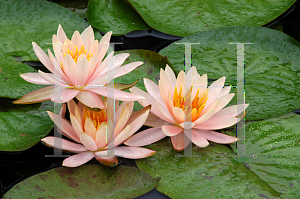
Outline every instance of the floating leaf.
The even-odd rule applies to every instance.
[[[113,198],[118,199],[125,199],[134,198],[148,192],[149,191],[156,187],[157,183],[159,182],[159,178],[153,178],[148,174],[133,167],[118,166],[113,168],[108,168],[101,165],[91,165],[87,164],[76,168],[60,167],[33,176],[17,184],[4,195],[3,199],[14,198],[46,198],[50,196],[57,199],[72,198],[80,198],[84,199],[97,198],[109,199]]]
[[[241,155],[235,160],[243,164],[252,172],[259,176],[264,182],[268,184],[274,189],[282,193],[282,198],[299,198],[300,194],[300,164],[299,166],[300,157],[299,153],[300,149],[300,131],[299,126],[300,116],[294,113],[291,113],[280,116],[259,121],[252,121],[246,122],[245,129],[245,139],[238,142],[237,151]],[[234,135],[236,134],[236,129],[234,128],[230,130],[223,131],[223,133]],[[236,149],[236,143],[231,144],[233,149]]]
[[[90,24],[91,24],[98,29],[103,32],[107,32],[112,31],[114,35],[118,36],[119,35],[123,35],[132,31],[137,30],[147,30],[151,29],[135,11],[133,8],[128,5],[125,1],[121,0],[90,0],[88,6],[87,14],[87,18]]]
[[[0,51],[4,52],[4,53],[7,58],[20,57],[24,61],[28,61],[32,60],[39,61],[35,54],[32,47],[32,41],[36,42],[43,50],[52,49],[52,37],[57,31],[58,25],[61,24],[67,35],[70,39],[75,30],[82,32],[89,24],[71,11],[58,5],[57,4],[42,0],[1,0],[0,15],[0,39],[2,44],[0,47]]]
[[[44,85],[39,85],[30,83],[24,80],[20,77],[20,74],[23,73],[37,72],[36,70],[26,64],[12,60],[0,60],[1,65],[0,66],[0,82],[1,86],[0,91],[1,89],[0,96],[2,98],[9,98],[16,99],[20,98],[24,95],[32,91],[45,87]]]
[[[22,151],[27,149],[31,147],[37,143],[49,133],[53,127],[53,122],[45,111],[53,109],[53,103],[49,101],[41,103],[29,105],[15,105],[8,101],[1,101],[0,110],[0,151]]]
[[[229,26],[261,26],[273,20],[284,12],[296,2],[296,0],[283,0],[271,1],[267,0],[253,1],[251,0],[235,1],[213,0],[215,1],[195,0],[192,1],[188,0],[175,1],[167,0],[163,1],[159,0],[146,1],[134,0],[127,0],[137,11],[149,26],[164,33],[185,37],[203,31]]]
[[[245,79],[245,101],[250,104],[247,110],[246,120],[254,120],[272,117],[284,114],[300,108],[300,44],[292,38],[281,32],[267,28],[257,27],[228,27],[199,33],[183,39],[176,42],[163,49],[159,53],[167,57],[173,65],[177,71],[184,70],[184,57],[185,49],[183,44],[177,44],[186,42],[201,43],[192,45],[192,65],[197,67],[199,74],[207,74],[209,79],[217,79],[223,76],[226,76],[226,85],[237,86],[237,45],[228,43],[238,42],[242,43],[251,42],[254,44],[245,44],[244,49],[245,67],[244,74],[240,75]],[[239,97],[244,99],[244,93],[242,92]],[[232,100],[230,104],[236,104],[236,100]]]

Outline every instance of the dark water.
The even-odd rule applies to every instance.
[[[53,149],[47,147],[40,143],[39,143],[29,149],[21,152],[0,152],[0,197],[16,184],[29,177],[36,174],[56,167],[60,167],[65,157],[59,158],[60,157],[52,158],[46,157],[44,156],[53,154]],[[112,37],[111,42],[121,42],[124,44],[115,46],[115,50],[145,49],[155,51],[157,52],[171,43],[182,38],[180,37],[167,35],[154,30],[148,31],[135,31],[122,36]],[[300,41],[300,19],[299,15],[300,11],[300,1],[297,1],[289,10],[273,21],[266,25],[266,27],[274,27],[279,24],[283,27],[283,31],[297,40]],[[161,199],[170,198],[154,189],[153,190],[137,198],[138,199]],[[120,161],[123,165],[136,167],[134,160],[124,159],[120,158]],[[44,67],[38,62],[25,62],[38,70]],[[97,164],[98,162],[94,159],[87,163],[90,164]],[[294,112],[300,114],[300,109]],[[53,131],[48,135],[53,137]]]

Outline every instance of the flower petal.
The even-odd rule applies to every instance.
[[[200,134],[194,129],[193,131],[192,129],[192,137],[189,137],[188,133],[185,134],[194,144],[200,147],[205,147],[209,145],[209,143],[205,137]]]
[[[87,149],[81,144],[77,144],[61,138],[50,136],[49,136],[42,139],[41,140],[44,144],[48,146],[53,147],[64,150],[76,153],[87,151]],[[59,144],[61,141],[61,145]]]
[[[75,86],[85,86],[85,85],[87,81],[89,70],[89,63],[87,59],[86,58],[82,58],[84,59],[81,59],[74,69],[73,78],[74,82],[73,82]]]
[[[62,79],[56,78],[55,77],[52,73],[45,73],[39,70],[38,69],[38,74],[44,79],[48,82],[52,83],[50,84],[55,84],[57,86],[66,86],[65,82]]]
[[[235,105],[227,107],[219,111],[218,113],[214,114],[214,116],[207,121],[210,122],[211,122],[227,118],[234,118],[240,114],[247,108],[249,104],[238,104],[240,105]]]
[[[84,124],[84,132],[89,135],[92,139],[95,139],[96,131],[97,131],[93,121],[90,117],[86,117]]]
[[[128,119],[127,117],[126,121],[122,121],[125,122],[122,124],[124,124],[121,129],[123,128],[128,121],[129,118],[132,112],[134,104],[134,102],[122,102],[121,105],[117,106],[118,102],[119,101],[115,102],[115,111],[116,109],[115,116],[115,124],[118,124],[119,120],[120,117],[123,112],[124,108],[128,105]],[[115,128],[115,132],[116,134],[116,130]]]
[[[195,123],[187,121],[188,122],[184,122],[179,124],[182,128],[186,130],[189,129],[193,128],[195,125]]]
[[[176,123],[172,116],[170,116],[169,112],[167,112],[166,108],[162,106],[161,105],[159,102],[156,102],[156,106],[161,114],[166,118],[167,118],[166,122],[167,121],[174,124]]]
[[[232,86],[227,86],[223,88],[218,97],[219,98],[230,93],[231,87]]]
[[[19,99],[12,102],[14,104],[29,104],[41,102],[45,101],[50,100],[53,95],[55,94],[54,91],[54,86],[50,86],[48,87],[47,87],[33,91],[25,95]]]
[[[101,73],[102,74],[104,74],[107,70],[108,69],[115,68],[113,69],[119,68],[130,55],[129,53],[120,53],[122,54],[118,54],[112,57],[108,64],[108,67],[105,67]]]
[[[73,77],[74,69],[76,65],[76,64],[72,57],[68,54],[67,54],[64,59],[63,66],[63,68],[64,72],[70,81],[71,81],[72,85],[74,84],[74,79]]]
[[[173,71],[169,66],[168,63],[165,68],[165,72],[169,79],[173,87],[173,91],[175,89],[176,79],[176,77]]]
[[[74,129],[70,123],[70,122],[63,118],[49,111],[47,111],[47,112],[49,116],[55,124],[59,130],[60,129],[63,133],[62,134],[71,139],[79,143],[81,143],[79,137],[74,130]]]
[[[193,83],[192,98],[193,100],[196,95],[199,88],[199,94],[203,93],[207,88],[207,74],[203,74],[197,81],[194,85]]]
[[[169,125],[171,123],[164,121],[166,120],[163,120],[150,112],[147,119],[144,124],[145,126],[154,127],[165,125]]]
[[[184,122],[185,120],[185,115],[184,111],[180,108],[178,107],[174,107],[173,110],[173,114],[177,122],[178,121],[180,123]]]
[[[217,98],[223,89],[223,88],[225,81],[226,78],[224,77],[219,78],[217,81],[214,82],[208,87],[209,91],[208,95],[208,99],[206,103],[206,106],[210,106]]]
[[[34,42],[32,42],[33,48],[34,51],[38,58],[41,62],[49,71],[53,73],[54,69],[54,66],[50,59],[44,51]]]
[[[89,150],[91,151],[95,151],[97,150],[97,146],[94,140],[94,139],[84,132],[81,132],[80,136],[80,140],[83,145]]]
[[[157,101],[161,104],[165,104],[164,103],[159,92],[158,93],[159,89],[159,88],[157,84],[151,80],[146,78],[142,79],[144,80],[144,84],[146,89],[149,94],[150,95]]]
[[[82,123],[80,123],[76,117],[71,113],[70,114],[70,118],[73,129],[78,137],[79,138],[81,132],[83,132],[83,127]],[[79,141],[80,143],[80,139],[78,139]]]
[[[183,130],[183,129],[173,125],[163,125],[162,128],[163,133],[167,136],[174,136],[182,132]]]
[[[115,147],[115,155],[120,157],[132,159],[138,159],[148,157],[155,154],[157,152],[152,150],[140,147],[133,147],[122,146],[118,147]]]
[[[51,97],[51,101],[55,102],[56,103],[65,103],[71,100],[75,97],[76,97],[79,92],[80,94],[80,90],[69,88],[71,89],[66,89],[58,93]]]
[[[122,108],[122,110],[117,119],[117,115],[115,113],[115,120],[117,120],[116,125],[114,129],[114,133],[115,137],[117,137],[126,124],[130,116],[129,113],[129,103],[123,102],[119,108],[117,111],[121,109],[120,108]],[[126,103],[126,105],[124,108],[122,105],[123,104]]]
[[[60,41],[64,41],[68,38],[67,37],[60,23],[57,31],[57,36]]]
[[[126,74],[132,71],[136,68],[142,65],[143,63],[144,62],[136,61],[138,62],[133,62],[125,65],[116,69],[111,69],[114,70],[115,73],[114,78],[116,78]],[[107,72],[109,72],[108,70]]]
[[[105,108],[105,107],[100,97],[96,94],[92,92],[88,91],[81,91],[76,97],[81,103],[89,107],[94,108],[99,108],[101,109]]]
[[[134,135],[125,141],[124,144],[130,146],[142,146],[151,144],[166,137],[166,135],[162,132],[162,128],[161,126],[157,126],[159,127],[150,128],[140,132]]]
[[[224,118],[226,119],[221,119],[216,122],[217,121],[207,121],[202,123],[198,125],[196,125],[193,127],[202,130],[214,130],[226,128],[231,126],[235,124],[241,120],[238,118]]]
[[[149,114],[151,108],[150,104],[149,106],[145,107],[131,116],[127,123],[127,125],[130,125],[131,127],[129,136],[126,139],[130,136],[134,134],[136,131],[140,129],[146,120]]]
[[[223,144],[227,144],[235,142],[238,140],[236,137],[234,137],[224,134],[213,131],[206,131],[195,129],[194,130],[199,134],[200,134],[208,140],[212,141],[213,142]]]
[[[96,159],[102,164],[108,166],[112,166],[110,167],[118,165],[118,161],[117,157],[113,156],[115,157],[101,157],[95,156]]]
[[[107,135],[107,124],[106,122],[102,122],[99,127],[96,133],[95,140],[95,142],[97,146],[97,150],[101,149],[106,146],[107,142],[106,143],[107,137],[106,139]]]
[[[24,73],[19,75],[26,81],[34,84],[48,85],[52,85],[53,84],[47,81],[43,78],[41,77],[39,73]]]
[[[131,129],[130,125],[128,125],[117,135],[119,136],[115,137],[114,142],[114,146],[118,146],[119,145],[123,143],[123,141],[125,141],[128,137],[132,136],[130,134],[130,127]],[[113,147],[113,145],[109,145],[111,146],[108,148]]]
[[[190,140],[185,136],[184,132],[182,132],[176,135],[171,137],[171,141],[174,149],[176,151],[183,151],[186,146],[190,143]]]
[[[151,104],[151,112],[161,119],[169,122],[169,119],[164,116],[158,109],[156,104],[156,100],[150,95],[142,90],[136,87],[133,87],[129,89],[132,93],[136,93],[137,94],[145,97],[147,99],[145,100],[138,100],[139,103],[144,107],[145,107]],[[165,105],[160,104],[163,106]]]
[[[216,99],[219,100],[220,100],[220,101],[216,107],[215,109],[215,113],[216,113],[226,106],[231,100],[234,96],[236,94],[232,93],[231,94],[227,94],[222,96]]]
[[[87,50],[88,49],[89,49],[91,45],[94,41],[95,40],[93,30],[91,26],[91,24],[89,27],[84,30],[81,34],[82,39],[83,43],[83,44]]]
[[[138,100],[145,99],[144,97],[139,95],[122,91],[117,89],[111,88],[109,88],[109,94],[113,96],[113,98],[117,100],[128,101],[134,101]],[[90,91],[98,94],[103,96],[107,96],[108,94],[107,88],[97,88],[93,89],[90,89]]]
[[[88,152],[82,152],[80,153],[67,158],[63,161],[62,165],[68,167],[76,167],[84,164],[90,160],[94,157],[95,157],[95,156],[94,152],[86,151]]]
[[[71,44],[72,43],[79,48],[83,45],[82,39],[80,33],[77,31],[75,31],[72,36],[71,40]]]
[[[169,103],[168,102],[168,92],[165,91],[168,91],[173,92],[174,90],[174,88],[172,84],[167,75],[163,69],[161,69],[160,72],[160,79],[158,83],[159,89],[159,90],[161,97],[165,104]]]
[[[211,110],[209,111],[203,115],[201,116],[196,120],[194,122],[195,125],[198,125],[208,120],[214,116],[215,110]]]

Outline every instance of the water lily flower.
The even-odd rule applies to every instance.
[[[144,96],[147,100],[137,100],[143,107],[152,104],[151,113],[145,124],[154,127],[138,133],[129,138],[124,144],[131,146],[144,146],[155,142],[167,136],[171,136],[171,141],[173,146],[176,151],[182,151],[191,141],[196,145],[200,147],[205,147],[209,145],[208,139],[213,142],[225,144],[237,141],[237,138],[220,133],[212,130],[221,129],[232,126],[240,120],[237,116],[243,112],[247,108],[248,104],[242,104],[231,106],[224,108],[230,101],[233,97],[234,93],[229,94],[231,86],[224,87],[225,77],[222,77],[207,87],[207,74],[200,76],[194,66],[186,74],[182,71],[178,74],[177,80],[171,68],[167,64],[165,71],[161,68],[160,75],[160,79],[158,85],[154,82],[148,79],[144,78],[144,83],[148,93],[147,93],[136,87],[132,87],[130,91],[139,95]]]
[[[90,107],[103,109],[104,105],[101,99],[98,95],[104,96],[108,96],[107,85],[112,79],[121,76],[130,72],[144,62],[133,62],[120,67],[129,55],[128,53],[124,53],[116,55],[112,52],[103,60],[109,46],[109,43],[112,32],[109,32],[102,37],[101,41],[95,40],[93,30],[90,26],[83,31],[81,35],[78,31],[75,31],[70,41],[59,24],[57,35],[53,35],[53,48],[55,57],[48,48],[48,56],[34,41],[32,44],[36,55],[42,63],[51,73],[45,73],[39,70],[38,73],[26,73],[19,75],[25,80],[34,84],[53,85],[32,92],[27,94],[18,100],[14,101],[15,104],[27,104],[50,100],[60,103],[64,103],[69,101],[75,97],[84,104]],[[142,97],[137,95],[119,90],[112,86],[109,92],[113,95],[115,99],[125,101],[133,101],[137,99],[142,99]],[[61,89],[55,94],[54,86],[60,86]]]
[[[70,114],[71,123],[64,118],[49,111],[47,112],[52,120],[55,122],[61,134],[78,143],[76,143],[63,139],[51,136],[46,137],[41,140],[43,143],[51,147],[55,147],[54,143],[60,140],[62,144],[59,148],[66,151],[72,152],[76,154],[67,158],[63,161],[63,166],[72,167],[80,166],[95,157],[100,163],[110,166],[119,164],[116,156],[132,159],[137,159],[150,156],[156,153],[155,151],[140,147],[119,146],[128,138],[136,132],[145,122],[150,110],[150,105],[137,112],[131,117],[134,102],[123,102],[119,107],[116,102],[116,110],[115,115],[111,114],[113,110],[110,106],[97,112],[89,110],[79,102],[78,106],[73,100],[67,103]],[[109,150],[113,150],[115,156],[109,157],[107,155]],[[113,116],[115,119],[115,127],[113,127]]]

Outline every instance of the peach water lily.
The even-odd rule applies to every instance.
[[[58,128],[60,133],[65,136],[78,143],[76,143],[60,138],[50,136],[40,139],[43,143],[51,147],[55,147],[55,142],[61,141],[60,149],[71,152],[76,153],[76,154],[67,158],[63,162],[63,166],[72,167],[80,166],[95,157],[102,164],[110,166],[118,164],[118,160],[116,156],[133,159],[137,159],[150,156],[156,153],[155,151],[140,147],[119,146],[128,138],[136,132],[145,122],[150,110],[150,106],[145,107],[131,116],[134,103],[132,102],[122,102],[119,106],[116,102],[116,111],[114,115],[112,107],[108,106],[108,107],[97,112],[89,110],[79,102],[78,105],[72,100],[67,103],[70,114],[71,123],[64,118],[63,116],[57,115],[49,111],[47,112]],[[114,156],[109,157],[109,150],[114,151]],[[115,127],[113,127],[113,118],[115,118]]]
[[[243,104],[235,105],[223,108],[230,102],[235,93],[230,93],[231,86],[224,87],[225,77],[222,77],[207,87],[207,75],[199,75],[194,65],[186,74],[181,70],[177,78],[171,68],[167,65],[165,70],[161,69],[160,74],[160,78],[158,85],[151,80],[144,78],[144,83],[148,93],[136,87],[132,87],[130,91],[139,95],[144,96],[147,100],[137,100],[141,105],[145,107],[152,104],[151,113],[145,124],[154,127],[138,133],[129,138],[124,144],[131,146],[144,146],[155,142],[167,136],[171,136],[171,141],[173,146],[176,151],[182,151],[191,141],[196,145],[200,147],[205,147],[209,145],[208,139],[213,142],[225,144],[237,141],[237,138],[214,131],[220,129],[232,126],[241,120],[237,116],[243,112],[249,104]]]
[[[27,104],[50,100],[60,103],[64,103],[69,101],[75,97],[84,104],[90,107],[104,109],[104,104],[99,96],[108,96],[107,92],[108,83],[113,79],[121,76],[130,72],[144,63],[142,62],[134,62],[121,66],[129,54],[125,53],[119,54],[114,56],[114,52],[112,52],[103,60],[109,47],[109,43],[112,32],[109,32],[102,37],[101,41],[95,40],[93,30],[90,26],[84,30],[81,34],[77,31],[75,31],[70,41],[59,24],[57,35],[53,35],[52,43],[55,57],[48,48],[48,55],[34,42],[32,43],[34,51],[37,56],[42,63],[51,73],[46,73],[39,70],[38,73],[26,73],[19,75],[25,80],[31,83],[46,85],[53,85],[32,92],[27,94],[18,100],[14,101],[15,104]],[[112,85],[109,89],[115,99],[125,101],[133,101],[137,99],[144,99],[140,96],[117,89]],[[55,86],[60,86],[61,90],[56,93],[54,91]]]

